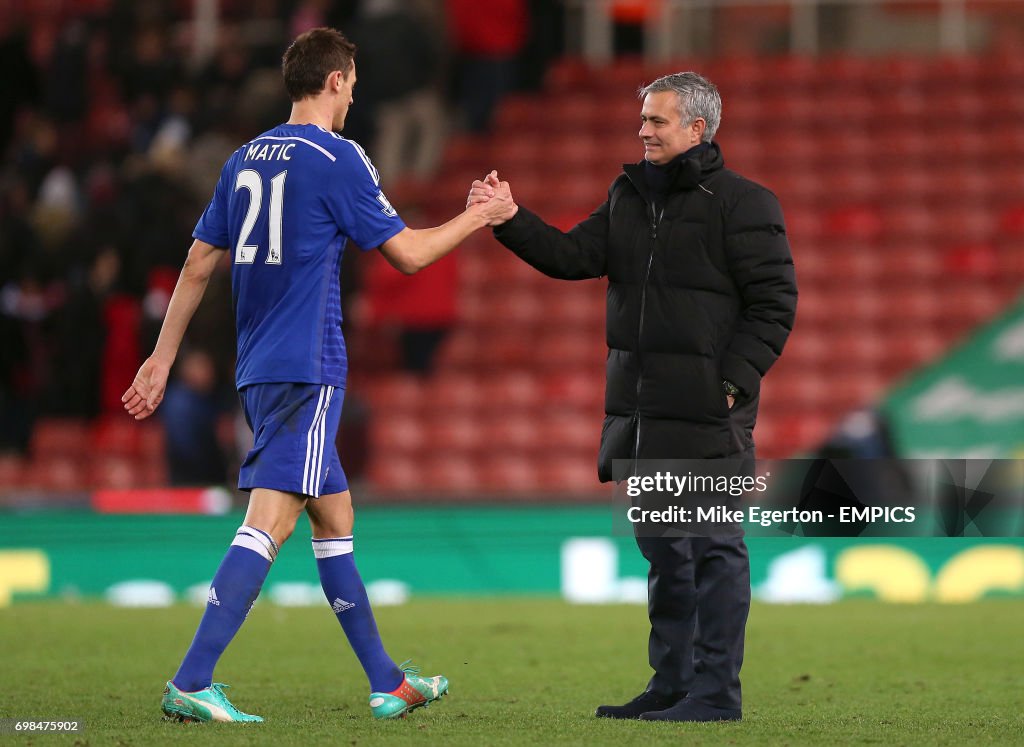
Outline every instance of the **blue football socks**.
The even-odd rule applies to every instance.
[[[237,532],[211,584],[206,608],[192,643],[172,681],[181,691],[192,692],[210,687],[214,669],[218,660],[243,623],[262,586],[279,548],[269,534],[257,529],[243,525]]]
[[[368,678],[372,692],[391,692],[401,685],[404,675],[384,650],[364,586],[355,564],[353,554],[353,538],[349,536],[340,538],[313,539],[312,543],[323,590]]]

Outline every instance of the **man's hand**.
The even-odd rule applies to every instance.
[[[143,420],[151,415],[163,399],[170,368],[169,364],[150,356],[141,366],[132,384],[121,398],[127,412],[137,420]]]
[[[483,180],[473,180],[467,200],[467,210],[472,209],[474,205],[487,205],[483,210],[488,219],[488,225],[495,226],[500,225],[513,217],[518,210],[511,193],[509,182],[499,180],[496,170],[492,170]]]

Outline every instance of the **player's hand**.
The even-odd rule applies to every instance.
[[[466,208],[470,208],[473,204],[485,203],[495,195],[496,190],[498,183],[496,170],[492,170],[484,180],[473,180],[467,199]]]
[[[509,183],[505,181],[499,181],[497,172],[493,170],[482,180],[475,180],[472,185],[467,202],[467,209],[472,209],[475,205],[480,206],[479,211],[483,213],[489,226],[495,226],[500,225],[513,217],[519,209],[512,196]]]
[[[727,406],[729,410],[733,409],[735,402],[735,397],[732,395],[726,395],[727,401]]]
[[[137,420],[143,420],[151,415],[163,399],[170,368],[170,365],[151,356],[141,366],[132,384],[124,394],[121,399],[127,412]]]

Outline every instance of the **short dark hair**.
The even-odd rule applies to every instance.
[[[352,68],[357,47],[338,30],[323,27],[310,30],[298,36],[287,49],[282,60],[282,71],[287,92],[293,102],[309,97],[317,95],[323,90],[328,74],[339,69],[346,77]]]

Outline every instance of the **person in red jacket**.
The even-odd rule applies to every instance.
[[[495,105],[516,83],[516,58],[525,44],[528,33],[528,10],[525,0],[489,0],[485,4],[475,0],[447,0],[446,6],[451,26],[450,30],[455,52],[458,56],[458,103],[463,112],[468,130],[475,133],[485,132],[489,129]]]

